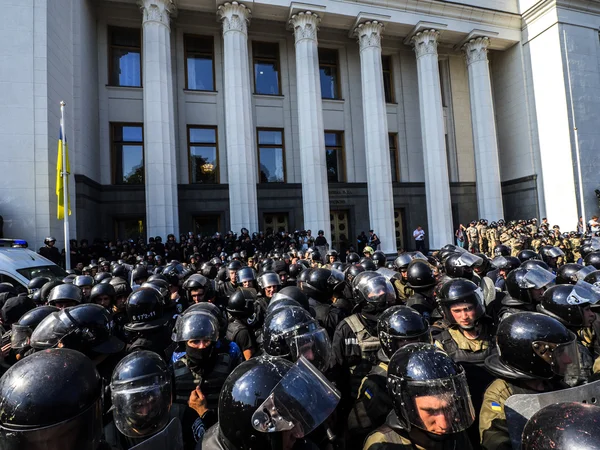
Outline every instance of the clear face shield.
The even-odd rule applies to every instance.
[[[444,435],[456,433],[466,430],[475,421],[475,412],[473,407],[465,373],[457,375],[449,378],[423,381],[403,381],[394,377],[397,382],[393,386],[394,395],[400,398],[402,405],[402,412],[408,422],[412,425],[433,434]]]
[[[596,271],[597,269],[593,266],[586,266],[582,268],[582,269],[575,273],[575,279],[578,280],[583,280],[591,273]]]
[[[465,251],[461,253],[460,257],[456,261],[457,266],[462,267],[468,267],[472,268],[474,267],[478,267],[482,265],[484,261],[481,257],[478,256]]]
[[[553,247],[549,249],[548,249],[546,255],[553,258],[558,258],[562,256],[565,256],[563,251],[559,248],[557,247]]]
[[[252,418],[252,425],[258,432],[270,433],[290,431],[297,440],[307,435],[317,428],[335,409],[341,398],[339,393],[329,381],[305,358],[301,357],[274,388],[266,400],[257,408]]]
[[[526,289],[540,289],[549,285],[555,281],[555,275],[548,271],[542,268],[537,267],[528,271],[523,278],[522,284],[521,282],[519,287]]]
[[[124,435],[131,438],[140,438],[152,435],[163,429],[169,421],[169,413],[171,406],[171,386],[167,373],[163,375],[153,375],[111,384],[111,396],[113,407],[113,416],[116,428]]]
[[[57,347],[60,340],[76,329],[75,323],[66,323],[60,319],[60,313],[56,312],[44,318],[32,333],[30,339],[30,345],[34,348],[40,350]]]
[[[286,337],[286,341],[290,349],[290,353],[293,361],[298,361],[301,357],[305,358],[320,371],[325,370],[329,365],[332,352],[331,343],[326,330],[320,327],[301,334],[295,333]]]
[[[566,299],[568,304],[573,305],[580,305],[585,304],[596,305],[600,300],[600,286],[596,286],[581,280],[574,285],[574,287],[572,291]]]
[[[199,310],[195,311],[191,311],[179,317],[176,323],[175,341],[180,342],[186,342],[192,340],[204,340],[214,342],[218,341],[219,333],[219,324],[217,318],[205,311]]]
[[[29,346],[32,333],[32,329],[30,327],[16,324],[11,325],[11,347],[16,350],[20,350]]]
[[[377,277],[371,278],[362,283],[362,284],[359,288],[367,303],[379,306],[384,308],[396,304],[396,293],[391,283],[383,276],[379,276]]]
[[[532,345],[534,352],[550,365],[554,373],[562,377],[578,377],[581,373],[581,368],[582,358],[579,352],[579,348],[575,334],[572,333],[572,340],[566,343],[560,344],[537,341],[533,342]]]

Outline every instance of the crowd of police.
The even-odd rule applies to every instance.
[[[504,239],[468,240],[470,250],[450,244],[427,256],[419,252],[401,252],[394,260],[366,245],[362,253],[323,251],[314,242],[264,249],[220,246],[212,253],[196,252],[184,255],[188,242],[175,243],[170,235],[165,245],[157,238],[139,250],[113,255],[113,249],[73,271],[62,280],[33,277],[28,293],[18,294],[8,283],[0,284],[3,334],[0,388],[0,449],[55,450],[142,449],[271,450],[314,449],[348,450],[425,449],[576,449],[600,449],[600,407],[588,403],[559,403],[541,409],[529,419],[515,441],[505,404],[512,395],[546,393],[591,386],[600,370],[600,321],[596,320],[600,295],[600,240],[589,234],[576,236],[578,247],[540,225],[514,222],[501,227],[512,239],[543,234],[539,248],[514,248],[515,242]],[[46,247],[53,248],[53,238],[47,238]]]

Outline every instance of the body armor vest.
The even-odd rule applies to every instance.
[[[361,360],[357,365],[350,367],[351,377],[351,382],[350,382],[352,398],[356,398],[358,391],[363,379],[377,363],[377,353],[381,347],[380,341],[377,336],[372,336],[358,317],[357,315],[353,315],[343,320],[350,326],[356,337],[356,340],[361,352]]]

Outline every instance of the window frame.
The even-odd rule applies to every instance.
[[[111,161],[111,184],[117,186],[145,186],[146,181],[145,176],[145,152],[144,129],[143,123],[133,122],[110,122]],[[116,182],[117,174],[116,170],[117,144],[115,140],[115,127],[118,126],[140,127],[142,131],[142,139],[141,143],[142,151],[142,164],[144,168],[144,182],[139,184],[119,183]],[[129,143],[134,144],[139,144],[137,142],[118,141],[121,145]]]
[[[341,169],[341,180],[336,181],[335,183],[347,183],[346,165],[345,144],[345,134],[344,130],[324,130],[324,139],[326,134],[336,134],[340,136],[340,146],[335,148],[341,150],[341,157],[340,161],[342,168],[338,167],[338,173]],[[333,148],[325,143],[325,152],[327,152],[328,148]],[[327,171],[327,165],[326,168]]]
[[[184,58],[184,62],[185,90],[197,92],[216,92],[216,82],[215,59],[215,39],[213,35],[199,35],[193,34],[185,33],[183,34]],[[199,39],[210,39],[212,42],[212,80],[213,88],[212,90],[198,89],[193,89],[189,87],[188,72],[188,55],[189,53],[187,48],[186,39],[187,37]],[[199,53],[194,53],[199,55],[203,55],[205,54]]]
[[[393,61],[392,55],[382,55],[382,70],[384,81],[384,99],[387,104],[396,104],[395,88],[394,84],[394,80]],[[385,98],[385,77],[387,72],[389,74],[390,88],[390,99]],[[389,69],[387,70],[383,67],[385,67],[383,63],[384,59],[387,59],[389,64],[388,65]]]
[[[337,95],[333,98],[323,97],[323,93],[321,91],[321,96],[322,100],[343,100],[341,88],[340,71],[340,60],[339,49],[337,48],[319,47],[319,50],[328,51],[334,51],[336,54],[336,62],[335,66],[336,72],[336,83],[335,83]],[[320,76],[321,67],[334,67],[332,64],[328,63],[321,64],[321,60],[318,54],[319,74]],[[319,83],[321,83],[321,80],[319,76]]]
[[[218,135],[218,127],[210,125],[192,125],[188,124],[186,128],[188,149],[188,184],[199,185],[209,185],[220,184],[220,167]],[[208,144],[202,143],[191,143],[191,129],[213,129],[215,132],[215,142],[214,146],[216,149],[216,165],[217,163],[216,179],[215,183],[200,183],[192,181],[191,146],[204,147],[209,147],[213,146]]]
[[[256,95],[282,96],[281,75],[280,47],[280,42],[271,42],[267,41],[253,40],[252,43],[252,58],[253,86],[253,94]],[[273,63],[273,59],[264,57],[257,57],[255,50],[255,44],[269,44],[277,46],[277,55],[274,60],[276,64],[277,69],[278,87],[278,94],[272,94],[258,93],[256,86],[256,74],[255,65],[258,59],[269,63]]]
[[[399,152],[398,145],[398,132],[388,132],[388,144],[391,138],[394,142],[394,153],[393,151],[395,173],[392,173],[392,182],[395,183],[400,181],[400,172],[398,162],[399,162],[398,153]],[[389,148],[390,152],[393,149]]]
[[[275,184],[283,184],[287,183],[286,153],[285,152],[285,134],[283,128],[269,127],[256,127],[256,151],[257,155],[258,177],[258,184],[266,185]],[[282,148],[283,176],[283,182],[262,182],[261,179],[260,156],[260,148]],[[281,132],[281,146],[273,144],[268,144],[260,145],[259,134],[260,131]]]
[[[112,87],[135,88],[143,88],[143,41],[142,28],[108,25],[107,28],[108,62],[108,86]],[[140,58],[140,82],[139,86],[124,86],[112,83],[112,76],[114,67],[113,62],[113,48],[126,49],[137,49],[137,47],[121,46],[112,44],[112,30],[138,30],[140,37],[140,44],[139,48]]]

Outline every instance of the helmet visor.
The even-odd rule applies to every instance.
[[[61,339],[71,332],[75,330],[76,326],[72,323],[66,323],[61,320],[58,313],[55,312],[43,319],[33,332],[30,339],[30,345],[37,350],[52,348],[56,347]]]
[[[559,248],[557,247],[553,247],[549,249],[548,249],[546,255],[553,258],[557,258],[563,256],[564,256],[564,252]]]
[[[422,381],[410,381],[403,383],[399,393],[405,408],[406,418],[412,425],[434,434],[441,435],[456,433],[466,430],[474,421],[475,413],[465,374],[461,373],[450,378]]]
[[[600,250],[600,237],[595,236],[597,237],[591,237],[591,241],[590,245],[594,251],[596,251]]]
[[[288,337],[287,342],[290,349],[293,360],[296,361],[301,357],[305,358],[313,364],[317,369],[321,371],[325,370],[328,366],[332,352],[331,343],[326,330],[322,328],[318,328],[307,333]]]
[[[393,305],[396,300],[396,296],[395,291],[391,283],[383,276],[378,276],[367,280],[359,287],[365,299],[368,303],[372,303],[389,305]]]
[[[569,295],[566,300],[568,304],[573,305],[590,304],[594,305],[600,301],[600,287],[595,286],[588,283],[580,280],[575,285],[573,289]]]
[[[30,327],[16,324],[11,325],[11,347],[14,349],[23,349],[29,345],[32,333],[32,329]]]
[[[509,263],[505,256],[499,256],[495,258],[494,258],[491,263],[493,267],[498,269],[502,269],[507,267]]]
[[[584,280],[586,276],[593,272],[597,270],[594,266],[586,266],[582,268],[582,269],[575,273],[575,279],[578,280]]]
[[[113,406],[113,416],[116,428],[124,435],[133,438],[138,438],[151,435],[163,429],[168,423],[171,404],[171,386],[165,377],[153,375],[128,382],[111,385],[111,395]]]
[[[250,281],[255,280],[255,273],[253,269],[248,267],[245,267],[237,271],[237,280],[241,285],[241,283]]]
[[[555,275],[548,271],[540,267],[537,267],[532,269],[526,273],[523,279],[524,285],[520,288],[531,289],[533,288],[538,289],[545,287],[555,281]]]
[[[560,376],[567,377],[578,377],[581,373],[582,356],[579,351],[577,340],[573,339],[571,342],[559,345],[552,351],[551,358],[551,365],[553,372]]]
[[[329,285],[335,286],[339,285],[345,281],[345,277],[342,271],[335,269],[331,269],[331,274],[327,281]]]
[[[209,340],[213,342],[217,341],[219,336],[219,324],[217,318],[205,311],[197,310],[181,316],[176,325],[176,342],[186,342],[190,340]]]
[[[412,260],[418,259],[426,261],[428,261],[427,257],[424,255],[419,251],[416,251],[412,253]]]
[[[307,435],[319,426],[335,409],[340,400],[340,394],[328,380],[304,357],[300,357],[295,366],[291,368],[271,392],[267,399],[257,408],[252,417],[252,425],[257,431],[265,433],[291,431],[297,439]]]
[[[484,262],[482,258],[476,255],[466,252],[465,252],[458,258],[456,262],[457,266],[462,267],[477,267],[481,266]]]
[[[265,273],[258,278],[258,282],[259,286],[263,289],[270,286],[280,286],[281,282],[277,273]]]

